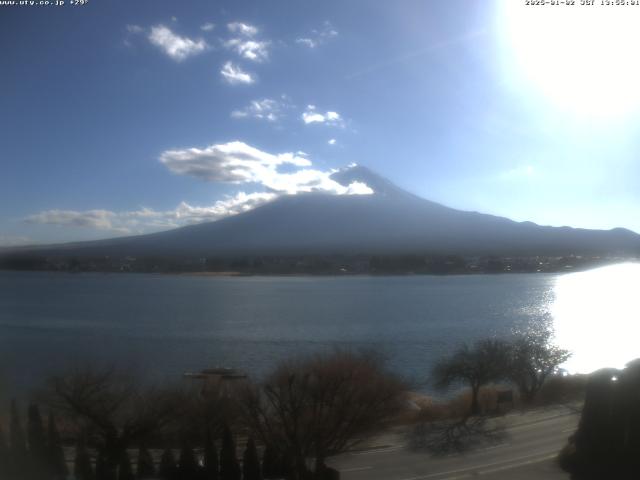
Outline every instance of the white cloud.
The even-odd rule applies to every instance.
[[[277,166],[288,165],[301,167],[310,166],[311,162],[306,158],[290,153],[274,155],[261,151],[242,142],[236,141],[223,144],[212,145],[203,149],[195,148],[165,151],[160,156],[160,161],[168,167],[173,173],[194,176],[209,181],[232,183],[242,183],[251,182],[262,183],[261,180],[276,173]]]
[[[24,220],[28,223],[47,224],[68,227],[78,227],[123,234],[137,234],[163,230],[210,221],[214,221],[229,216],[238,214],[255,208],[277,197],[276,193],[266,192],[257,192],[251,193],[239,192],[233,196],[220,200],[209,206],[194,206],[182,201],[175,209],[162,211],[147,208],[131,211],[116,212],[105,210],[73,211],[67,210],[50,210],[29,216]]]
[[[296,39],[296,43],[303,45],[309,48],[315,48],[325,43],[329,40],[338,36],[338,32],[329,21],[325,21],[320,29],[311,30],[310,34],[304,37],[300,37]]]
[[[193,176],[208,181],[238,184],[258,184],[267,191],[250,192],[240,191],[208,206],[195,206],[183,201],[176,208],[169,210],[156,210],[148,208],[119,212],[101,209],[80,211],[72,210],[47,210],[29,216],[24,219],[26,223],[56,225],[63,227],[76,227],[121,234],[142,234],[210,221],[214,221],[251,210],[284,195],[293,195],[301,193],[321,193],[337,195],[365,195],[375,193],[366,183],[355,181],[345,186],[330,178],[336,170],[323,171],[314,168],[304,152],[271,154],[252,147],[242,142],[237,141],[224,144],[212,145],[203,149],[193,148],[166,151],[161,154],[160,161],[176,174]],[[279,168],[287,166],[287,173],[282,173]],[[0,245],[4,241],[0,235]]]
[[[374,190],[365,183],[357,181],[355,181],[348,185],[346,194],[351,195],[364,195],[375,194]]]
[[[195,206],[183,201],[174,210],[161,211],[145,208],[136,211],[122,212],[116,215],[119,221],[131,229],[148,229],[153,228],[157,229],[170,228],[216,220],[248,211],[276,198],[276,194],[269,192],[262,192],[246,193],[242,191],[232,196],[217,201],[209,206]]]
[[[178,61],[182,61],[189,57],[201,53],[209,47],[203,39],[194,40],[190,38],[177,35],[170,29],[163,25],[158,25],[151,28],[148,38],[151,43],[161,49],[167,55],[174,60]]]
[[[0,235],[0,247],[11,247],[22,246],[36,243],[31,238],[24,236],[4,235]]]
[[[324,113],[319,112],[314,105],[308,105],[304,111],[301,116],[302,119],[305,124],[320,123],[333,126],[337,126],[344,127],[344,122],[340,114],[334,111],[328,111]]]
[[[337,142],[335,138],[330,138],[332,139],[329,139],[327,143],[332,146],[335,145],[336,145]]]
[[[310,48],[314,48],[318,45],[316,41],[310,38],[297,38],[295,42],[306,46]]]
[[[254,26],[240,22],[234,22],[226,24],[230,32],[242,35],[249,37],[253,37],[258,33],[258,29]]]
[[[163,152],[160,157],[160,161],[176,174],[193,176],[207,181],[231,183],[253,183],[261,185],[270,191],[280,194],[290,194],[318,192],[340,195],[374,193],[365,185],[360,185],[356,182],[347,186],[341,185],[330,177],[336,170],[324,171],[312,168],[312,162],[305,156],[293,153],[271,154],[257,149],[239,141],[222,144],[212,145],[203,149],[193,148]],[[284,166],[293,171],[282,173],[279,169]]]
[[[272,122],[276,122],[283,114],[284,109],[289,108],[289,104],[284,99],[280,101],[273,99],[266,98],[252,101],[247,106],[242,109],[231,111],[231,117],[240,119],[245,118],[252,118]]]
[[[145,30],[141,26],[133,24],[129,24],[125,26],[128,33],[137,34],[141,33]]]
[[[260,192],[246,193],[241,191],[229,198],[215,202],[211,207],[194,207],[183,201],[175,211],[176,219],[186,219],[190,222],[198,220],[213,220],[245,212],[257,207],[276,198],[276,194],[269,192]]]
[[[234,51],[243,58],[249,60],[257,62],[262,62],[268,60],[268,50],[269,42],[252,40],[250,39],[234,38],[225,42],[224,45],[226,48]]]
[[[75,211],[71,210],[47,210],[24,218],[26,223],[55,225],[63,227],[75,227],[121,234],[141,234],[159,231],[206,222],[214,221],[251,210],[277,198],[283,192],[258,192],[248,193],[242,191],[218,201],[209,206],[195,206],[183,201],[174,209],[165,211],[143,208],[137,210],[117,212],[106,210]],[[354,182],[347,187],[343,187],[339,193],[351,195],[374,193],[370,188],[359,182]],[[25,237],[0,237],[0,246],[16,246],[34,242]],[[299,175],[298,182],[312,184],[318,183],[314,175],[308,171]]]
[[[304,112],[302,115],[303,120],[305,124],[314,123],[322,123],[326,120],[325,119],[324,115],[318,113],[312,112]]]
[[[258,29],[254,26],[239,22],[234,22],[227,25],[229,31],[237,36],[228,40],[223,43],[224,47],[235,52],[240,56],[245,59],[257,62],[262,62],[268,60],[268,49],[271,42],[265,41],[260,41],[253,38],[258,33]]]
[[[127,33],[123,41],[124,45],[128,47],[132,46],[131,40],[130,40],[132,36],[140,35],[144,33],[145,29],[139,25],[133,24],[127,24],[125,27]]]
[[[215,24],[210,22],[207,22],[200,26],[200,29],[203,31],[209,32],[214,30],[215,26]]]
[[[225,63],[220,71],[220,73],[225,81],[231,85],[242,84],[251,84],[255,82],[255,78],[249,73],[244,71],[238,66],[229,61]]]
[[[28,223],[53,224],[66,226],[85,227],[101,230],[114,230],[113,221],[115,215],[112,211],[97,209],[99,210],[90,210],[81,212],[70,210],[59,210],[55,209],[38,213],[30,216],[25,219]]]

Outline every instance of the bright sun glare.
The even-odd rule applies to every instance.
[[[589,271],[559,276],[555,286],[555,299],[552,309],[557,344],[572,351],[572,356],[565,366],[571,372],[588,373],[602,367],[622,368],[628,362],[640,356],[638,341],[640,337],[640,305],[638,297],[638,288],[640,277],[640,263],[627,263],[600,268]]]
[[[640,6],[601,6],[599,0],[593,5],[557,6],[527,6],[524,1],[502,0],[502,9],[509,63],[517,65],[516,71],[528,80],[528,86],[541,92],[559,108],[576,114],[592,117],[608,117],[626,115],[640,108],[640,60],[637,51],[640,40]]]

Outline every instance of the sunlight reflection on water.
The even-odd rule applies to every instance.
[[[570,350],[573,354],[565,366],[568,371],[574,373],[588,373],[601,368],[608,367],[621,368],[629,361],[640,356],[640,289],[640,263],[624,263],[600,268],[588,271],[564,275],[557,278],[555,286],[555,300],[551,307],[557,344]]]

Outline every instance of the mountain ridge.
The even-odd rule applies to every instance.
[[[542,226],[529,221],[517,222],[504,217],[455,209],[423,198],[406,191],[366,167],[355,165],[332,173],[331,179],[345,186],[357,181],[366,184],[375,192],[367,195],[331,195],[320,193],[285,195],[252,210],[212,222],[207,222],[156,233],[118,238],[53,245],[22,247],[11,251],[37,253],[41,255],[84,256],[198,255],[202,256],[314,254],[403,254],[522,255],[640,254],[640,235],[623,228],[603,230]]]

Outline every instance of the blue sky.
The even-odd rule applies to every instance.
[[[581,7],[526,9],[523,2],[454,0],[442,1],[235,1],[91,0],[84,6],[0,6],[0,213],[0,245],[91,239],[153,231],[218,218],[254,207],[283,194],[322,191],[333,194],[368,194],[367,185],[338,186],[328,178],[333,170],[355,162],[367,166],[416,194],[457,208],[475,210],[543,224],[598,228],[626,227],[640,232],[640,165],[638,161],[640,94],[636,28],[640,7]]]

